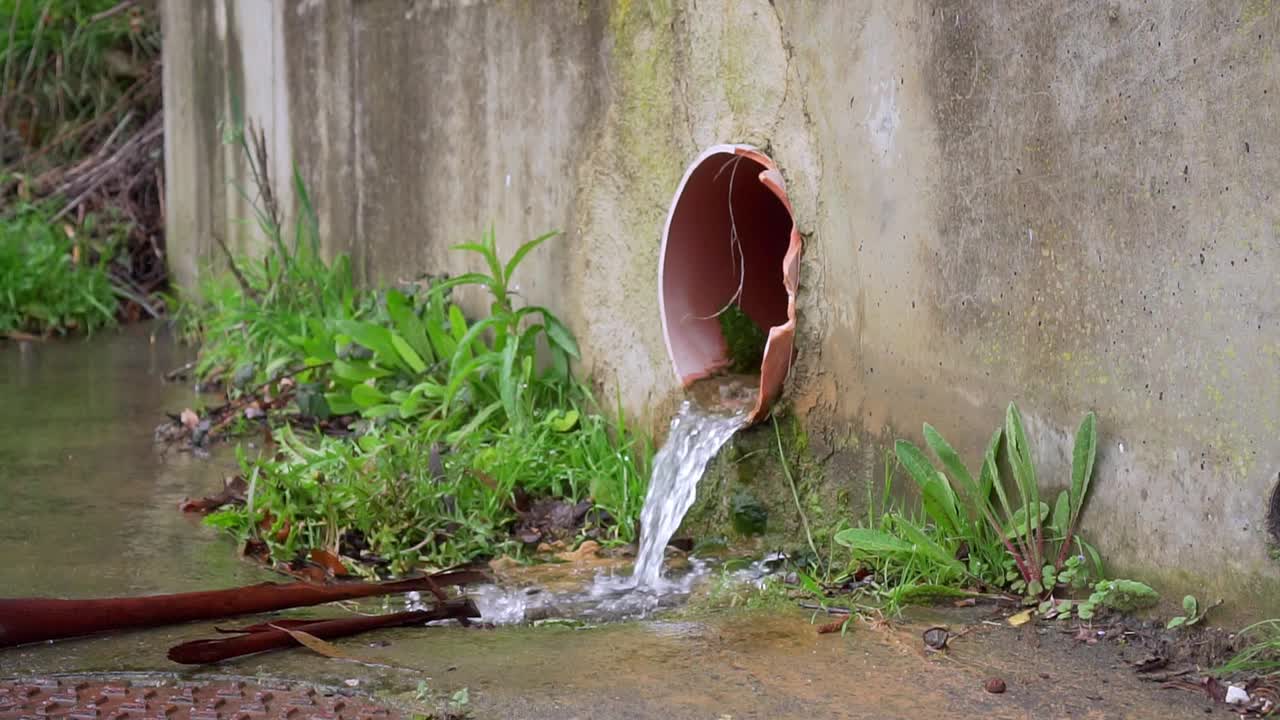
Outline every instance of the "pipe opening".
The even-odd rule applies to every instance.
[[[697,380],[732,370],[760,374],[760,391],[749,422],[762,420],[780,395],[794,352],[795,309],[800,241],[781,175],[772,160],[752,147],[741,145],[717,145],[706,150],[690,165],[676,191],[664,231],[660,261],[659,302],[666,344],[677,377],[686,387]]]

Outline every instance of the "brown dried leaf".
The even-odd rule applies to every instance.
[[[850,622],[850,617],[844,617],[819,626],[818,631],[817,629],[818,634],[829,634],[842,632],[846,624]]]
[[[315,652],[328,658],[352,661],[368,665],[386,667],[387,663],[361,657],[347,653],[331,643],[308,633],[300,629],[294,629],[280,624],[269,624],[270,628],[282,631],[286,633],[300,644]]]
[[[340,558],[328,550],[313,548],[309,554],[310,559],[317,564],[336,577],[342,577],[349,574],[348,570]]]

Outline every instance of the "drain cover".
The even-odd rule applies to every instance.
[[[0,719],[67,720],[262,720],[269,718],[292,720],[402,720],[402,715],[367,699],[305,687],[269,686],[234,681],[176,682],[105,681],[100,679],[39,678],[19,680],[0,680]]]

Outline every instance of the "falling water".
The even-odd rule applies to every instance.
[[[598,573],[591,584],[581,591],[551,592],[539,587],[506,587],[495,585],[473,588],[469,594],[486,621],[503,624],[537,620],[541,617],[571,617],[589,620],[605,620],[644,616],[689,594],[694,584],[708,572],[707,562],[691,557],[690,571],[670,580],[661,577],[666,546],[695,500],[696,487],[709,461],[746,421],[754,395],[731,379],[695,388],[710,394],[699,402],[684,401],[672,424],[665,444],[655,456],[649,488],[641,512],[641,539],[633,573],[629,576],[605,572]],[[703,409],[703,405],[716,406],[717,410]]]
[[[665,549],[695,499],[696,487],[708,462],[745,422],[746,412],[727,415],[706,411],[685,400],[672,422],[667,441],[655,456],[652,475],[641,515],[641,539],[633,576],[634,585],[638,588],[654,588],[659,584]]]

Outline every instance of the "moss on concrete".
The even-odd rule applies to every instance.
[[[775,429],[773,418],[740,432],[711,464],[699,487],[697,500],[685,520],[682,531],[697,537],[724,537],[734,544],[778,549],[799,550],[807,546],[800,513],[797,509],[796,495],[820,552],[829,552],[834,532],[848,525],[861,510],[861,494],[851,494],[849,489],[860,486],[854,478],[828,477],[823,465],[812,454],[807,430],[802,419],[782,410]],[[784,458],[796,486],[795,497],[780,461]]]

